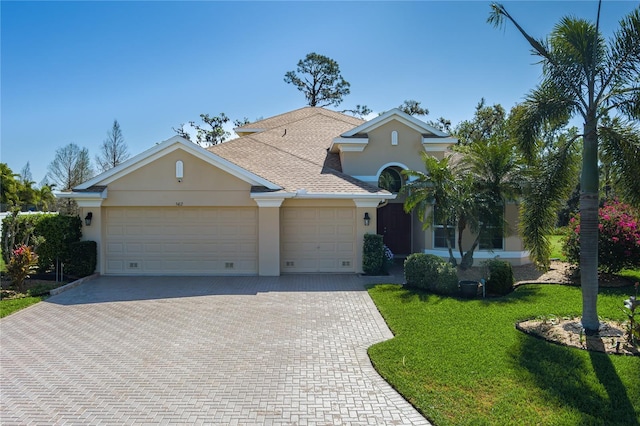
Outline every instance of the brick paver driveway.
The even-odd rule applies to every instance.
[[[1,424],[307,424],[429,424],[373,370],[365,350],[369,345],[393,337],[362,285],[366,279],[351,275],[313,275],[305,276],[221,278],[123,278],[101,277],[0,320]]]

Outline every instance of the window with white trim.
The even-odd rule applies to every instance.
[[[481,231],[479,243],[479,250],[503,250],[504,246],[504,210],[500,212],[495,212],[490,215],[481,215],[480,219],[481,227]]]
[[[381,173],[378,180],[378,186],[392,193],[398,193],[404,183],[403,177],[401,173],[401,169],[395,166],[384,168],[384,170]]]
[[[447,231],[448,233],[451,248],[455,248],[455,232],[456,228],[455,226],[455,222],[451,217],[446,225],[445,225],[444,221],[438,213],[437,206],[433,206],[434,210],[433,239],[433,248],[448,248],[447,241]]]

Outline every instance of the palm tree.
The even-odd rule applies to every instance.
[[[429,228],[434,222],[436,210],[431,207],[437,204],[437,222],[444,224],[444,229],[447,247],[449,252],[449,260],[455,267],[456,263],[451,243],[450,226],[456,219],[456,210],[460,200],[457,193],[459,185],[456,181],[456,177],[450,165],[450,157],[446,156],[441,160],[422,152],[422,159],[424,163],[426,172],[410,170],[401,171],[409,180],[400,190],[407,195],[404,205],[404,210],[408,213],[415,209],[419,219],[423,224],[423,230]]]
[[[56,185],[54,184],[44,184],[36,193],[36,198],[37,202],[36,205],[38,210],[43,211],[49,211],[55,202],[55,197],[53,194],[53,190]]]
[[[517,200],[521,193],[522,184],[521,173],[521,159],[516,150],[514,145],[508,138],[505,133],[498,133],[489,138],[475,140],[469,146],[459,148],[463,154],[458,173],[469,177],[472,185],[471,191],[472,197],[468,197],[465,202],[473,202],[475,206],[466,210],[468,218],[473,218],[471,230],[476,233],[476,237],[471,247],[463,257],[461,266],[470,267],[473,263],[473,253],[478,246],[481,238],[489,232],[499,230],[501,234],[510,232],[502,214],[506,202]],[[464,228],[459,225],[459,242]]]
[[[601,35],[599,29],[600,1],[595,24],[582,19],[563,17],[546,40],[537,41],[526,32],[501,4],[492,4],[488,22],[496,26],[502,26],[506,19],[511,22],[530,44],[534,55],[540,57],[543,68],[543,80],[528,96],[523,105],[523,112],[517,125],[520,146],[530,159],[540,147],[538,135],[545,124],[564,122],[576,115],[583,117],[581,190],[580,201],[581,229],[580,244],[580,260],[582,295],[582,325],[587,333],[596,332],[599,328],[597,309],[598,279],[598,222],[599,180],[598,165],[600,120],[611,112],[616,112],[634,120],[640,119],[640,8],[636,9],[620,21],[620,26],[608,44]],[[616,138],[622,145],[632,143],[620,135]],[[620,147],[615,158],[626,151]]]

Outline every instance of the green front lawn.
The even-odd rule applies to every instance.
[[[462,300],[405,289],[397,285],[379,285],[369,289],[369,293],[395,335],[393,339],[372,346],[368,351],[372,361],[379,373],[435,425],[584,425],[638,425],[640,421],[640,357],[611,356],[554,345],[517,331],[514,326],[517,321],[542,315],[579,316],[581,308],[580,288],[554,285],[529,285],[520,287],[507,297],[484,300]],[[633,289],[600,289],[599,314],[610,319],[622,320],[621,303]]]
[[[11,299],[0,299],[0,319],[10,314],[39,302],[45,298],[44,296],[30,296],[26,297]]]

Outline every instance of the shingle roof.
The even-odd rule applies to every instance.
[[[356,118],[321,108],[307,107],[246,125],[244,129],[265,129],[261,131],[210,147],[210,151],[263,178],[280,186],[287,192],[302,190],[312,193],[386,194],[386,191],[342,173],[338,155],[329,153],[328,149],[333,139],[342,133],[365,122]]]

